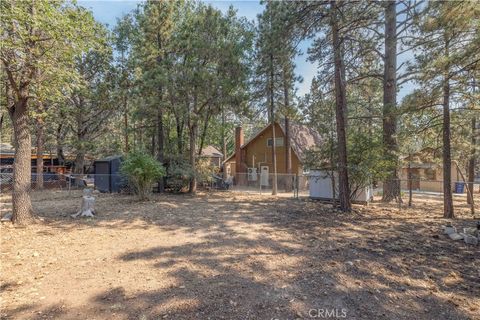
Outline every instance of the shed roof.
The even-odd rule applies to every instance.
[[[219,158],[223,157],[223,154],[217,149],[213,146],[212,145],[208,145],[202,149],[201,156],[204,157],[219,157]]]
[[[121,160],[124,157],[121,155],[111,155],[113,156],[108,156],[104,158],[96,160],[94,161],[99,162],[107,162],[119,159]]]

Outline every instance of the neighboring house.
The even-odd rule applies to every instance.
[[[15,151],[14,147],[10,144],[6,143],[0,143],[0,168],[3,172],[7,168],[11,169],[13,165],[15,157]],[[61,173],[65,173],[67,167],[59,165],[56,155],[46,152],[45,151],[43,155],[44,169],[43,167],[44,172]],[[32,173],[36,173],[36,168],[37,158],[36,149],[32,147],[31,152],[31,167]]]
[[[249,140],[245,144],[243,130],[240,126],[235,129],[235,152],[224,161],[224,169],[227,176],[234,176],[237,180],[241,177],[253,172],[259,174],[267,173],[271,175],[273,173],[272,154],[272,124],[269,124],[261,130]],[[277,175],[292,174],[303,174],[303,162],[306,151],[322,143],[322,139],[319,133],[312,129],[304,125],[290,123],[287,130],[286,125],[275,122],[276,151]]]
[[[211,165],[220,168],[222,164],[223,156],[223,155],[219,150],[214,147],[210,145],[204,147],[199,158],[206,159],[210,159],[210,161]]]
[[[417,190],[435,192],[443,192],[443,166],[440,164],[441,160],[438,155],[432,154],[432,150],[425,150],[402,158],[402,167],[399,173],[399,178],[401,181],[401,185],[402,189],[408,189],[408,179],[409,163],[412,176],[412,189]],[[462,181],[462,177],[458,170],[456,164],[452,162],[451,170],[452,188],[454,187],[455,182]]]

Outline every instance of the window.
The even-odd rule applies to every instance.
[[[436,170],[431,168],[426,168],[424,172],[427,180],[436,180]]]
[[[275,146],[278,147],[283,147],[284,145],[284,141],[283,137],[280,137],[275,139]],[[273,142],[272,138],[268,138],[270,139],[267,139],[267,145],[268,147],[272,147],[272,140]]]

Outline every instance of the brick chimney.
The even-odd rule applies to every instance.
[[[235,130],[235,173],[239,173],[243,172],[243,166],[241,165],[243,161],[242,156],[241,147],[244,143],[244,137],[243,128],[241,127],[236,127]]]

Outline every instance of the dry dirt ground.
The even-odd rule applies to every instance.
[[[468,246],[460,241],[455,242],[441,234],[441,199],[417,198],[413,209],[399,209],[394,205],[373,204],[367,207],[357,206],[352,214],[339,214],[328,205],[310,201],[235,193],[201,193],[195,197],[184,195],[155,195],[149,202],[136,202],[132,196],[99,194],[97,201],[98,216],[93,219],[74,219],[69,216],[79,208],[81,194],[49,191],[33,194],[35,210],[43,221],[28,228],[16,228],[7,223],[1,224],[1,319],[12,319],[311,319],[332,318],[361,319],[480,319],[480,246]],[[475,225],[463,200],[458,198],[455,206],[460,217],[453,222],[458,227]],[[8,196],[2,195],[2,211],[8,210]]]

